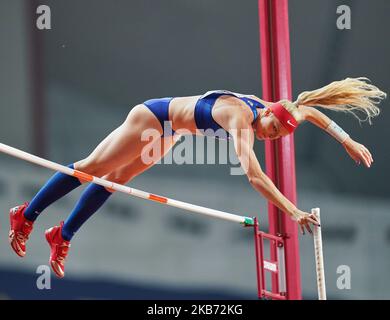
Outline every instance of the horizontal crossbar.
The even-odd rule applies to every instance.
[[[238,215],[213,209],[188,203],[181,201],[146,192],[133,188],[112,182],[104,179],[87,174],[39,157],[7,145],[0,143],[0,151],[11,156],[27,161],[46,168],[79,178],[81,180],[91,182],[105,187],[110,189],[147,200],[156,202],[175,207],[196,213],[224,220],[239,223],[249,227],[255,224],[253,218]]]

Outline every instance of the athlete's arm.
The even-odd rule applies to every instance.
[[[311,233],[309,223],[313,223],[319,225],[314,215],[301,211],[279,191],[272,181],[262,170],[253,149],[254,139],[254,135],[253,130],[245,119],[231,120],[229,133],[232,135],[236,152],[241,164],[242,169],[244,170],[252,187],[273,203],[282,211],[288,214],[292,218],[298,222],[301,226],[302,233],[304,233],[304,226]]]
[[[339,141],[344,147],[347,152],[350,156],[356,163],[360,164],[362,160],[366,167],[370,167],[373,161],[372,155],[367,148],[363,145],[355,141],[350,137],[346,134],[345,139],[339,140]],[[312,107],[300,106],[299,108],[302,114],[304,119],[307,120],[323,130],[329,133],[329,129],[331,125],[339,128],[330,118],[317,109]],[[343,133],[345,132],[340,128]]]

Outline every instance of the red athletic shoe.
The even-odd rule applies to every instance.
[[[70,246],[70,242],[63,239],[61,233],[63,226],[64,222],[62,221],[59,226],[55,226],[45,231],[46,240],[47,240],[50,246],[51,250],[50,260],[49,261],[53,271],[59,278],[63,278],[65,274],[65,265],[64,267],[66,257],[67,257]]]
[[[12,248],[19,257],[24,257],[26,253],[26,243],[29,237],[29,236],[33,229],[33,222],[28,220],[24,216],[24,212],[28,205],[27,201],[25,204],[10,209],[10,222],[9,241]]]

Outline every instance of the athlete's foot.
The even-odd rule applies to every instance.
[[[19,257],[24,257],[26,253],[26,243],[29,237],[29,236],[33,229],[33,222],[29,220],[24,217],[24,210],[28,207],[28,203],[23,203],[25,204],[10,209],[10,222],[9,241],[12,248]]]
[[[63,239],[61,234],[64,222],[61,222],[60,226],[55,226],[45,231],[46,240],[47,240],[50,246],[51,250],[50,258],[49,262],[51,267],[54,272],[59,278],[63,278],[65,274],[65,260],[68,254],[68,251],[70,247],[70,242]]]

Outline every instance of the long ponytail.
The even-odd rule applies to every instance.
[[[347,78],[343,80],[333,82],[328,85],[313,91],[302,92],[294,103],[297,107],[301,105],[306,106],[321,107],[327,109],[338,111],[348,112],[354,115],[360,122],[368,120],[371,125],[371,118],[378,116],[380,114],[380,110],[377,106],[381,100],[385,99],[387,95],[377,87],[369,83],[369,79],[362,77],[357,78]],[[362,119],[359,116],[359,112],[364,114],[366,118]]]

